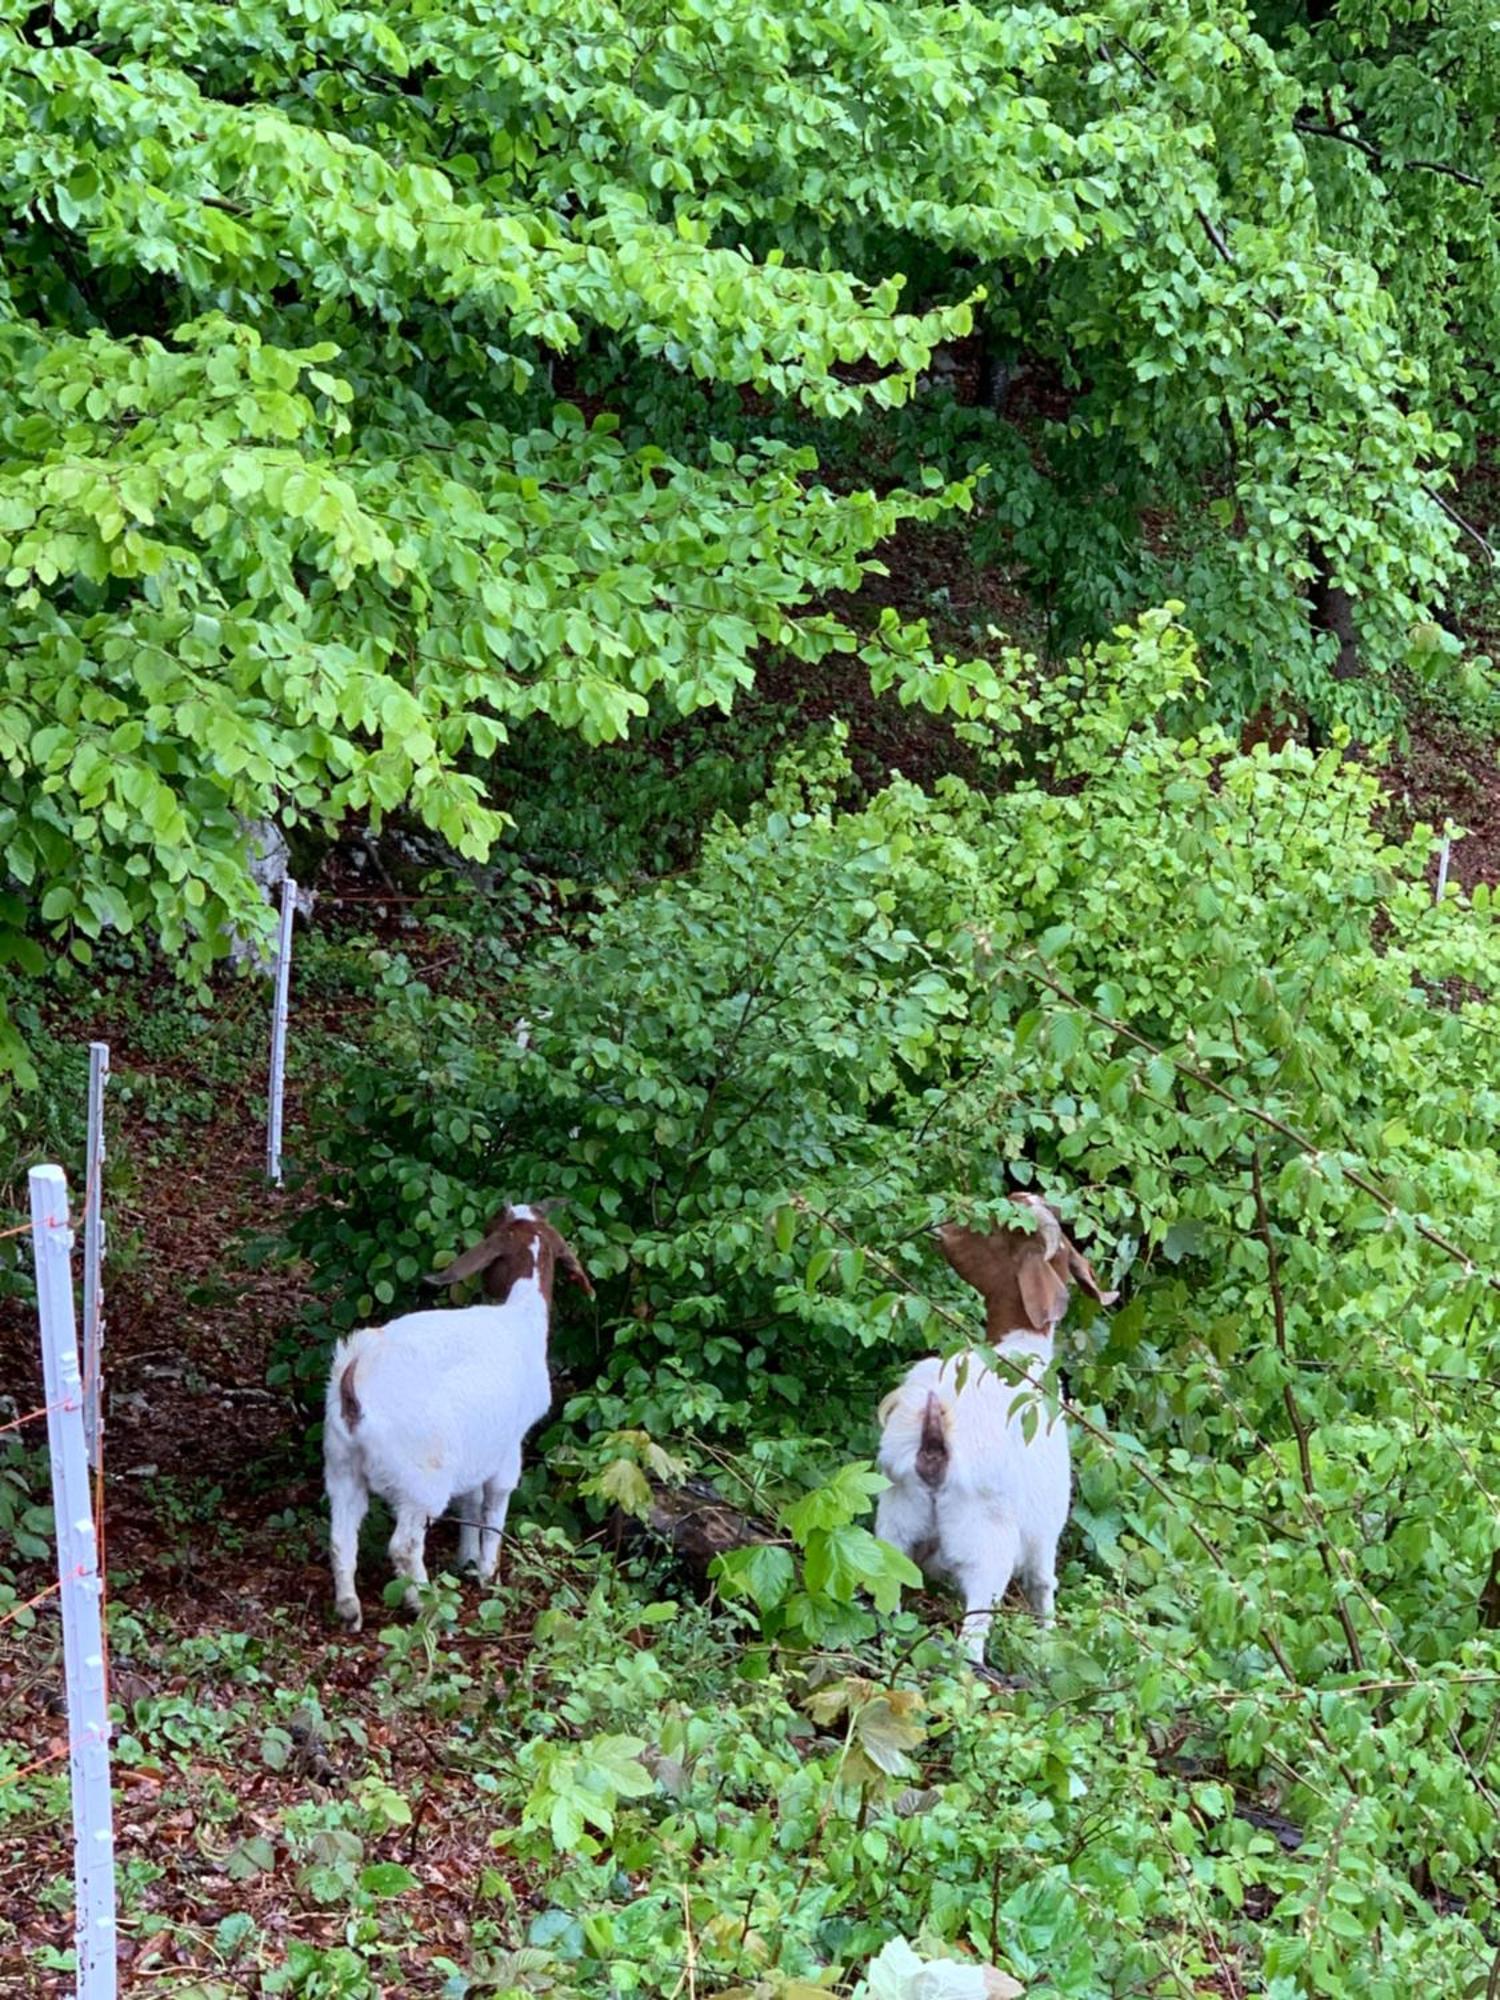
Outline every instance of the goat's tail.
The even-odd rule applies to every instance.
[[[934,1491],[943,1484],[949,1468],[949,1452],[948,1435],[952,1412],[937,1392],[929,1392],[923,1411],[918,1447],[915,1459],[915,1469],[920,1480]]]
[[[883,1470],[897,1476],[913,1473],[921,1483],[934,1491],[943,1485],[948,1475],[951,1455],[950,1438],[953,1414],[949,1400],[935,1389],[923,1393],[920,1385],[906,1384],[885,1399],[877,1413],[883,1432],[880,1462]]]
[[[339,1343],[334,1353],[326,1398],[325,1431],[339,1433],[351,1439],[364,1414],[357,1391],[356,1380],[360,1354],[351,1339]]]

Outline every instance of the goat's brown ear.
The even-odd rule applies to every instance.
[[[433,1287],[446,1287],[454,1285],[485,1270],[507,1247],[502,1235],[496,1230],[458,1256],[441,1272],[424,1274],[423,1283]]]
[[[1038,1246],[1036,1250],[1022,1253],[1017,1262],[1017,1271],[1021,1301],[1032,1326],[1037,1332],[1050,1331],[1062,1317],[1068,1302],[1068,1287],[1052,1268]]]
[[[1119,1297],[1118,1290],[1103,1291],[1089,1262],[1065,1236],[1063,1240],[1070,1274],[1103,1306],[1113,1305]]]
[[[563,1273],[590,1297],[594,1297],[594,1287],[580,1260],[565,1240],[557,1236],[556,1261]]]

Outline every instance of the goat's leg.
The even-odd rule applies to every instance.
[[[956,1524],[950,1520],[943,1523],[942,1546],[944,1556],[964,1598],[963,1636],[967,1655],[973,1664],[982,1665],[994,1611],[1003,1598],[1015,1570],[1020,1538],[1014,1523],[976,1515]]]
[[[520,1453],[517,1449],[489,1480],[485,1482],[482,1499],[482,1531],[478,1570],[480,1582],[488,1582],[495,1574],[511,1496],[519,1481],[521,1466]]]
[[[458,1565],[460,1571],[479,1568],[481,1560],[480,1527],[484,1503],[483,1489],[477,1488],[457,1496],[454,1503],[459,1518]]]
[[[425,1535],[428,1523],[428,1516],[425,1509],[403,1500],[397,1507],[395,1528],[389,1546],[391,1559],[397,1574],[406,1578],[409,1586],[405,1598],[407,1608],[415,1613],[420,1607],[418,1588],[428,1582],[424,1558]]]
[[[1022,1581],[1029,1604],[1040,1625],[1046,1630],[1053,1625],[1057,1581],[1055,1547],[1043,1548],[1034,1545],[1027,1550],[1022,1572]]]
[[[497,1479],[486,1483],[483,1494],[483,1529],[478,1567],[478,1575],[481,1582],[488,1582],[495,1574],[513,1486]]]
[[[325,1481],[330,1503],[330,1553],[336,1613],[349,1630],[357,1633],[363,1623],[355,1579],[359,1533],[368,1508],[369,1492],[358,1469],[340,1454],[330,1454],[325,1460]]]

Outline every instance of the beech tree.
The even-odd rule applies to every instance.
[[[985,549],[1012,548],[1073,620],[1093,627],[1173,592],[1186,604],[1220,709],[1275,696],[1365,722],[1458,555],[1441,483],[1451,434],[1433,413],[1412,316],[1381,281],[1391,230],[1327,225],[1304,82],[1234,6],[1047,10],[836,0],[787,15],[760,5],[537,0],[507,11],[419,0],[382,7],[64,2],[44,15],[12,6],[0,28],[0,213],[5,361],[0,846],[8,879],[0,951],[38,967],[38,925],[86,960],[90,936],[143,923],[201,968],[253,909],[238,828],[247,815],[325,820],[407,807],[464,853],[480,854],[504,827],[485,773],[514,719],[537,713],[594,741],[620,735],[650,711],[729,705],[767,646],[807,662],[860,640],[819,601],[855,587],[899,522],[977,503]],[[992,360],[1023,353],[1059,375],[1069,406],[1022,449],[1001,408],[961,414],[912,390],[938,345],[967,333],[977,313]],[[959,701],[988,666],[933,663],[920,630],[894,628],[865,647],[884,670],[923,677],[923,699]],[[1355,608],[1365,679],[1340,693],[1312,600],[1333,590]],[[905,485],[820,477],[817,452],[843,440],[911,460]],[[1135,531],[1147,504],[1177,513],[1174,553],[1146,559]]]

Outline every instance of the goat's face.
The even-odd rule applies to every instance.
[[[547,1217],[555,1202],[546,1203],[506,1205],[492,1218],[484,1237],[440,1272],[428,1275],[424,1282],[436,1286],[451,1286],[482,1272],[486,1296],[502,1304],[519,1278],[535,1275],[543,1293],[550,1301],[554,1272],[557,1268],[591,1297],[594,1288],[579,1258]]]
[[[1091,1267],[1064,1232],[1056,1213],[1038,1197],[1025,1193],[1013,1195],[1012,1200],[1032,1213],[1035,1225],[1032,1230],[1002,1228],[982,1233],[954,1223],[941,1224],[935,1233],[943,1255],[957,1273],[983,1295],[987,1306],[987,1329],[992,1340],[1019,1331],[1053,1332],[1066,1311],[1074,1279],[1102,1304],[1112,1304],[1119,1294],[1102,1290]]]

